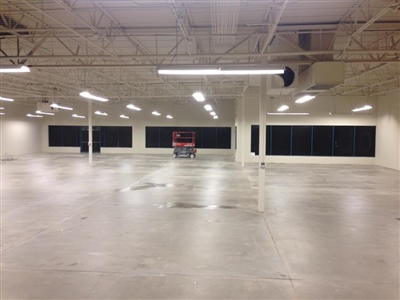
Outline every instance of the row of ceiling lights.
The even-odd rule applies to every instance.
[[[209,104],[205,104],[207,105],[204,105],[205,110],[208,111],[213,118],[214,119],[218,119],[218,117],[216,113],[213,110],[212,106]],[[195,100],[199,102],[204,102],[205,100],[205,99],[204,95],[200,92],[196,92],[192,95]]]

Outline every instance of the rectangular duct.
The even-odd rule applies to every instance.
[[[312,66],[305,70],[298,76],[297,87],[297,94],[303,92],[310,91],[314,92],[325,91],[338,85],[344,83],[345,71],[345,67],[343,62],[315,62]]]

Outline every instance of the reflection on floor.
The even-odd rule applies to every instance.
[[[174,159],[167,155],[94,155],[94,163],[91,167],[85,154],[38,154],[2,162],[1,194],[2,240],[2,299],[194,299],[399,299],[399,172],[374,166],[267,165],[266,192],[266,213],[257,213],[257,164],[242,168],[229,156],[199,156],[195,159]]]

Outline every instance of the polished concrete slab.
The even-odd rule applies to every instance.
[[[174,159],[167,155],[94,155],[94,165],[88,165],[87,156],[79,154],[36,154],[1,163],[1,234],[1,299],[399,299],[399,196],[400,172],[373,166],[323,165],[292,165],[276,164],[267,166],[266,193],[266,213],[257,213],[257,164],[240,167],[231,156],[200,155],[195,159]]]

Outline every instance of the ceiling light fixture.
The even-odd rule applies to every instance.
[[[84,91],[79,94],[82,97],[90,99],[99,101],[104,102],[110,101],[108,99],[101,97],[93,95],[87,91]]]
[[[10,101],[10,102],[14,101],[14,99],[2,97],[0,95],[0,100],[5,101]]]
[[[372,109],[372,106],[368,105],[365,105],[365,106],[353,109],[352,111],[355,112],[363,111]]]
[[[95,111],[95,114],[98,115],[107,116],[108,114],[104,112],[99,111]]]
[[[306,95],[304,96],[303,96],[299,98],[294,102],[299,103],[303,103],[311,100],[315,98],[316,98],[316,96]]]
[[[141,111],[141,108],[138,107],[132,104],[130,104],[126,106],[128,108],[134,110]]]
[[[216,114],[214,117],[213,115],[213,119],[218,119],[218,116]]]
[[[151,113],[156,116],[160,116],[162,114],[158,113],[160,112],[154,111]]]
[[[74,114],[71,116],[77,118],[81,118],[85,119],[86,117],[81,115]]]
[[[173,119],[173,116],[169,115],[167,115],[166,118],[171,119]]]
[[[30,117],[41,118],[44,116],[40,115],[27,114],[27,117]]]
[[[39,110],[36,111],[37,114],[50,115],[54,115],[54,113],[43,112]]]
[[[136,110],[140,111],[138,110],[143,110],[141,108],[136,106],[132,104],[128,104],[126,107],[130,109]]]
[[[304,115],[309,115],[309,113],[308,112],[302,113],[292,113],[276,112],[269,112],[266,114],[271,115],[299,115],[297,116]]]
[[[4,108],[5,107],[0,107],[0,110],[3,110]]]
[[[30,72],[30,71],[29,67],[22,65],[12,65],[8,66],[0,66],[0,73],[25,73]]]
[[[0,112],[0,115],[5,115],[5,113]]]
[[[201,102],[205,101],[205,99],[204,95],[200,92],[196,92],[192,94],[193,98],[195,98],[196,101]]]
[[[157,70],[158,74],[163,75],[261,75],[284,74],[284,69],[275,69],[257,66],[249,66],[245,67],[235,66],[215,66],[193,65],[186,66],[171,66],[159,67]]]
[[[120,118],[127,119],[129,119],[129,116],[121,115],[120,114]]]
[[[280,106],[277,110],[278,112],[282,112],[287,110],[288,108],[289,110],[289,106],[285,105]]]
[[[72,108],[64,106],[62,106],[56,103],[54,103],[50,105],[50,107],[55,108],[67,110],[73,110]]]
[[[213,111],[211,111],[210,114],[211,116],[215,116],[217,114]]]
[[[208,111],[212,111],[212,106],[208,104],[204,106],[205,110]]]

